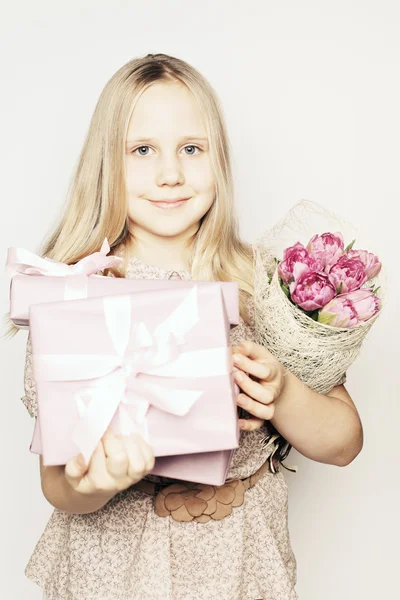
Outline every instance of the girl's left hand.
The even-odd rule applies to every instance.
[[[266,348],[247,339],[237,346],[232,347],[234,365],[238,370],[234,372],[234,380],[244,393],[240,393],[237,397],[237,404],[245,410],[258,418],[252,419],[239,420],[241,429],[250,430],[257,430],[263,425],[265,420],[269,420],[273,418],[275,407],[274,401],[280,396],[284,386],[284,367]]]

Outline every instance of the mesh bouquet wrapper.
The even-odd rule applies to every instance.
[[[368,285],[377,284],[381,286],[378,295],[381,302],[380,310],[370,319],[349,328],[335,327],[315,321],[290,301],[281,288],[276,259],[281,260],[285,249],[299,242],[306,245],[313,235],[328,232],[340,231],[347,242],[356,238],[356,248],[367,248],[373,250],[373,244],[362,238],[351,223],[345,221],[315,202],[304,200],[298,203],[272,228],[264,233],[259,241],[253,246],[255,266],[254,283],[255,322],[257,341],[271,352],[284,366],[310,388],[326,395],[332,388],[345,382],[347,370],[359,354],[363,341],[381,313],[386,289],[385,276],[382,269],[377,277],[368,281]],[[297,470],[296,466],[289,470]]]

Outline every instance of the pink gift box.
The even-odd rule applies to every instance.
[[[107,295],[117,295],[143,291],[160,290],[175,288],[180,289],[190,288],[193,284],[192,280],[146,280],[109,277],[98,275],[76,275],[62,276],[36,275],[17,274],[11,279],[10,292],[10,317],[16,326],[26,330],[29,326],[29,310],[32,305],[45,302],[58,302],[62,300],[69,300],[90,297],[101,297]],[[237,284],[230,282],[220,282],[229,321],[232,325],[237,325],[239,321],[239,306],[237,288]],[[214,282],[199,281],[195,283],[202,286],[211,286]]]
[[[6,263],[6,271],[10,278],[10,317],[16,326],[26,330],[29,326],[29,312],[30,306],[44,302],[56,302],[64,300],[82,299],[88,297],[101,297],[107,295],[127,294],[140,291],[191,287],[193,282],[185,280],[136,280],[121,278],[104,277],[95,273],[121,263],[123,258],[108,254],[110,248],[106,237],[99,252],[91,254],[71,265],[41,257],[23,248],[17,247],[9,247]],[[233,325],[239,324],[239,305],[237,289],[237,284],[226,282],[221,282],[223,294],[229,321]],[[196,282],[201,285],[210,285],[210,282]]]
[[[171,286],[169,281],[168,288],[137,293],[31,305],[30,313],[33,373],[38,397],[38,417],[31,452],[41,450],[44,465],[64,464],[73,456],[82,451],[87,461],[109,423],[115,432],[127,434],[133,431],[141,433],[152,447],[156,457],[162,457],[152,473],[207,483],[213,478],[223,484],[233,449],[238,447],[239,433],[228,320],[221,283],[207,282],[203,285],[188,281],[190,286]],[[198,454],[198,473],[190,472],[188,460]],[[208,458],[215,458],[214,468]]]
[[[234,449],[204,453],[156,458],[155,465],[150,474],[162,476],[174,479],[219,486],[224,484],[226,480],[232,460]]]
[[[154,466],[150,474],[166,477],[173,479],[182,480],[219,486],[225,483],[231,465],[234,449],[230,450],[214,451],[213,452],[171,456],[164,456],[156,457]],[[42,454],[40,431],[40,423],[39,419],[35,419],[35,424],[34,433],[30,448],[31,453]]]

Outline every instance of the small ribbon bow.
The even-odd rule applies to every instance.
[[[70,265],[50,259],[46,257],[43,258],[32,252],[20,247],[12,247],[8,248],[8,253],[5,267],[7,275],[12,279],[16,274],[37,275],[52,276],[91,275],[97,272],[120,263],[124,259],[116,256],[106,256],[110,250],[107,238],[105,238],[99,252],[95,252],[79,260],[76,264]]]

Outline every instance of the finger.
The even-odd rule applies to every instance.
[[[262,384],[252,379],[241,371],[234,372],[234,379],[243,392],[255,400],[264,404],[268,404],[272,402],[276,399],[277,393],[276,387],[272,384]]]
[[[271,381],[277,376],[278,372],[277,367],[265,359],[262,359],[258,361],[253,360],[244,355],[240,353],[233,353],[233,363],[243,371],[260,379],[266,381]]]
[[[254,360],[261,359],[265,359],[267,355],[269,357],[274,358],[272,354],[264,347],[256,343],[251,340],[245,340],[236,346],[233,346],[234,353],[240,353]]]
[[[123,440],[123,436],[118,436],[108,429],[102,438],[102,442],[104,450],[106,468],[111,476],[117,479],[127,475],[128,471],[129,461]]]
[[[87,471],[88,466],[86,465],[82,454],[73,457],[65,464],[64,474],[66,478],[70,484],[73,488],[78,487],[79,483]]]
[[[155,458],[153,448],[144,440],[142,436],[138,435],[139,442],[143,456],[144,456],[146,465],[146,469],[147,471],[151,470],[154,466],[155,462]]]
[[[252,431],[260,429],[264,424],[265,423],[265,419],[239,419],[239,425],[241,430],[248,431]]]
[[[267,405],[265,405],[251,398],[245,394],[242,393],[238,395],[237,400],[238,405],[245,409],[245,410],[259,419],[268,420],[272,419],[275,411],[275,405],[273,402]]]
[[[101,443],[95,449],[90,459],[88,464],[80,475],[79,477],[76,472],[69,471],[71,474],[71,479],[66,473],[66,476],[73,488],[83,494],[88,494],[93,492],[96,488],[95,482],[97,481],[99,476],[102,472],[102,462],[104,465],[104,454]]]
[[[89,465],[89,469],[82,480],[78,491],[82,493],[90,493],[102,489],[105,484],[112,486],[113,479],[108,472],[106,465],[106,458],[102,441],[102,439],[96,447],[91,457]]]
[[[115,448],[118,447],[118,441],[122,441],[121,440],[123,436],[119,436],[114,433],[110,426],[108,426],[101,439],[106,457],[109,453],[112,454],[115,452]]]
[[[128,459],[128,475],[132,480],[137,481],[143,477],[147,468],[147,460],[141,444],[139,434],[135,433],[130,436],[125,436],[124,443]]]

